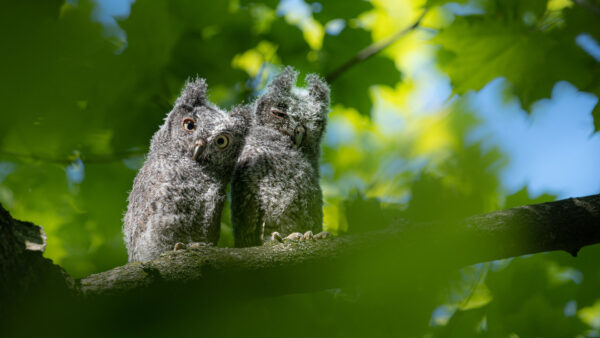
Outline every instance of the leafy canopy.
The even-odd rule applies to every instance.
[[[317,72],[325,77],[369,46],[380,44],[412,24],[426,11],[419,25],[367,60],[357,62],[332,81],[332,106],[329,129],[323,143],[322,180],[326,229],[338,234],[375,230],[398,216],[420,221],[453,219],[509,207],[552,200],[554,196],[547,194],[532,199],[526,188],[511,194],[503,189],[499,174],[509,158],[498,149],[487,149],[465,137],[479,122],[466,94],[502,76],[512,89],[504,95],[518,98],[526,110],[539,99],[548,98],[557,81],[568,81],[580,90],[600,96],[600,63],[576,42],[583,33],[600,42],[599,2],[595,1],[543,0],[475,0],[471,1],[419,0],[254,1],[136,0],[128,16],[116,18],[118,26],[96,21],[104,1],[13,1],[0,11],[0,35],[6,49],[0,55],[3,112],[0,116],[0,201],[15,217],[43,225],[49,242],[46,254],[77,277],[112,268],[127,262],[120,226],[128,192],[148,146],[149,140],[168,112],[186,78],[197,74],[207,79],[212,100],[225,108],[254,99],[281,65],[292,65],[304,73]],[[247,328],[246,335],[269,324],[280,330],[304,317],[310,324],[296,333],[309,333],[308,326],[330,334],[424,336],[571,336],[597,333],[600,315],[597,262],[598,247],[584,249],[577,260],[559,252],[468,267],[458,272],[419,263],[432,257],[414,257],[414,264],[368,285],[252,302],[229,309],[226,316],[217,311],[208,321],[229,329]],[[223,217],[221,246],[232,246],[228,206]],[[186,331],[187,327],[166,322],[153,333]],[[435,81],[450,82],[450,92],[436,91]],[[600,104],[593,111],[595,130],[600,130]],[[107,323],[112,323],[119,310],[101,312]],[[270,323],[255,320],[254,313],[273,318]],[[191,314],[176,323],[198,320]],[[340,329],[333,323],[351,321]]]

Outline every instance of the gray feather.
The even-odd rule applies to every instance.
[[[194,242],[217,243],[220,232],[220,218],[226,195],[226,185],[230,181],[236,160],[242,149],[250,120],[250,113],[247,107],[237,107],[230,113],[223,111],[208,101],[206,97],[206,81],[198,78],[187,82],[173,109],[167,116],[164,123],[154,135],[144,164],[136,176],[128,201],[128,209],[125,215],[123,229],[130,262],[150,260],[157,257],[163,252],[173,249],[174,245],[179,242],[186,243]],[[224,135],[228,138],[228,145],[221,150],[218,143]],[[193,155],[199,144],[205,145],[195,161]],[[193,120],[195,128],[189,131],[183,121]]]
[[[267,91],[250,106],[254,113],[254,123],[247,136],[245,145],[235,167],[232,183],[232,221],[235,243],[239,247],[258,245],[273,232],[278,232],[284,236],[294,232],[305,232],[309,230],[315,233],[322,231],[322,194],[319,182],[320,143],[326,126],[329,102],[329,86],[315,74],[307,75],[308,89],[294,87],[298,73],[289,66],[267,86]],[[303,135],[298,137],[298,130],[303,131]]]

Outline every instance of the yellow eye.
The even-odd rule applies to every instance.
[[[216,146],[220,149],[224,149],[228,146],[230,141],[228,136],[224,134],[220,134],[222,135],[217,136],[215,140],[215,142]]]
[[[196,127],[195,122],[194,120],[190,118],[187,118],[183,120],[183,126],[184,130],[189,131],[193,131]]]

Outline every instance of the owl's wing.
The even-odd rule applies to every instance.
[[[232,222],[235,245],[237,247],[245,247],[261,245],[265,217],[265,213],[261,206],[258,194],[257,179],[255,161],[241,159],[237,164],[232,182]]]

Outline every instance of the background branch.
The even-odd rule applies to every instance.
[[[402,29],[395,34],[388,38],[374,43],[358,52],[355,56],[326,75],[326,80],[330,83],[354,66],[366,60],[375,55],[411,31],[419,26],[427,11],[427,9],[425,9],[418,19],[410,26]]]
[[[75,159],[79,158],[86,164],[109,163],[114,162],[133,157],[139,156],[143,156],[147,153],[147,149],[135,149],[133,150],[121,151],[106,155],[89,154],[91,155],[81,154],[73,155],[66,157],[54,157],[36,154],[31,154],[9,151],[0,151],[0,156],[18,158],[47,163],[66,165],[72,164]]]

